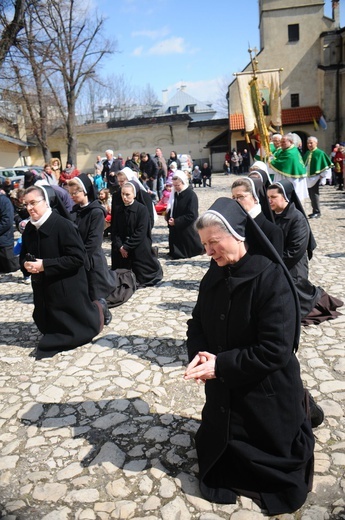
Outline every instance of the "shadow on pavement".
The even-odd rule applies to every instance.
[[[175,477],[182,472],[190,474],[195,479],[197,459],[192,440],[199,426],[199,421],[190,418],[168,413],[162,414],[150,412],[150,405],[140,398],[88,401],[60,403],[56,402],[35,403],[18,415],[25,426],[36,426],[38,437],[43,433],[47,438],[47,432],[56,439],[61,439],[61,445],[66,443],[66,427],[70,432],[70,437],[74,439],[81,438],[86,439],[91,446],[90,451],[80,461],[80,468],[95,466],[101,467],[109,474],[114,473],[118,470],[135,473],[155,467],[170,476]],[[40,445],[40,449],[49,451],[51,447],[48,438],[47,442]],[[55,449],[59,446],[55,443]]]

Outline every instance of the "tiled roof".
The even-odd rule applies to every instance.
[[[283,126],[288,125],[302,123],[306,123],[313,122],[313,120],[319,121],[322,114],[322,110],[317,106],[312,106],[310,107],[303,107],[284,109],[282,111],[282,122]]]
[[[240,114],[230,114],[230,130],[234,131],[237,130],[244,130],[244,118],[242,113]]]
[[[287,125],[299,124],[306,123],[312,123],[314,119],[318,122],[322,114],[321,108],[317,106],[312,106],[310,107],[303,107],[284,109],[282,111],[282,121],[283,127]],[[234,131],[239,130],[244,130],[244,119],[243,114],[230,114],[230,130]]]

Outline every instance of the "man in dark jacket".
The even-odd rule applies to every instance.
[[[140,172],[148,174],[148,179],[147,184],[150,190],[157,193],[157,184],[158,170],[158,166],[155,160],[151,158],[149,154],[143,151],[140,155]]]
[[[109,189],[111,194],[118,190],[118,183],[116,173],[122,169],[122,160],[116,159],[114,158],[114,154],[113,150],[108,149],[105,153],[107,159],[103,161],[103,169],[101,175],[103,180],[105,179],[107,183],[107,188]]]
[[[154,158],[156,162],[158,167],[157,182],[157,190],[158,199],[159,201],[162,197],[162,196],[167,175],[167,166],[165,158],[164,159],[162,151],[160,148],[156,148],[156,153]]]
[[[13,224],[14,214],[13,206],[9,198],[4,194],[6,193],[0,191],[0,272],[5,273],[16,271],[19,269],[19,263],[13,252],[14,240]]]

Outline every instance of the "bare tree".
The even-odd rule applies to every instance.
[[[96,69],[104,56],[113,52],[112,44],[103,38],[104,18],[95,16],[91,18],[88,14],[88,6],[81,0],[43,0],[33,7],[41,30],[45,37],[41,44],[41,55],[46,55],[48,62],[43,70],[45,80],[49,86],[66,128],[67,152],[69,158],[75,163],[77,155],[76,117],[76,103],[85,82],[94,75]],[[63,102],[60,96],[63,92]]]
[[[159,101],[158,97],[152,86],[148,83],[142,90],[140,94],[141,101],[142,105],[153,106],[160,102]]]
[[[148,84],[143,88],[132,86],[129,80],[123,75],[118,75],[112,74],[103,78],[95,77],[85,83],[85,87],[78,107],[80,111],[84,115],[83,119],[88,122],[93,122],[109,118],[109,119],[124,120],[144,114],[151,114],[155,112],[154,105],[158,104],[158,98],[152,87]]]
[[[37,140],[41,148],[46,163],[51,156],[48,144],[48,134],[56,122],[57,110],[54,116],[49,108],[55,105],[55,101],[50,90],[47,86],[45,79],[45,74],[46,64],[49,59],[49,44],[48,40],[42,43],[40,36],[41,32],[34,15],[34,9],[28,11],[24,21],[24,32],[18,40],[16,48],[9,53],[9,57],[7,69],[11,73],[13,87],[7,91],[7,98],[12,99],[15,104],[23,106],[27,132],[32,134]]]
[[[27,3],[26,0],[2,0],[0,3],[0,29],[1,33],[0,40],[0,68],[1,68],[11,47],[16,44],[16,40],[19,33],[24,28],[24,16],[25,8]],[[13,8],[14,10],[12,21],[7,19],[7,13],[12,11]]]

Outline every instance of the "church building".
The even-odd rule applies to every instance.
[[[325,16],[324,12],[325,2],[312,0],[258,0],[259,16],[260,48],[256,53],[257,66],[259,70],[284,69],[280,72],[281,84],[282,118],[282,128],[284,133],[295,132],[301,137],[304,149],[309,136],[314,135],[319,139],[319,147],[330,153],[332,145],[345,140],[345,28],[340,28],[339,1],[332,0],[332,18]],[[237,78],[229,86],[228,94],[229,116],[229,145],[231,149],[242,150],[249,147],[244,138],[245,130]],[[241,72],[251,72],[253,64],[249,63]]]

